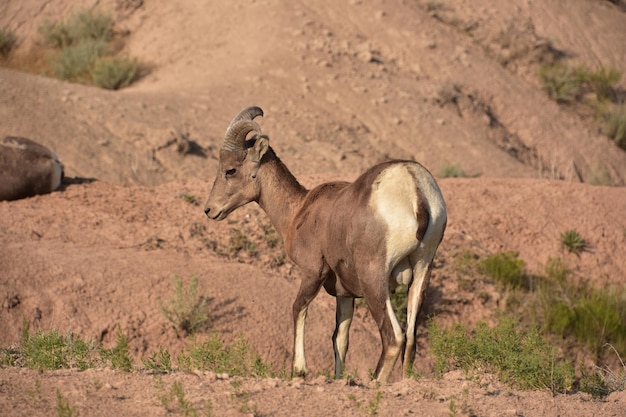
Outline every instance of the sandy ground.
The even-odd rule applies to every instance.
[[[199,290],[210,297],[210,325],[228,341],[240,333],[275,371],[291,364],[291,306],[300,282],[299,270],[283,257],[282,246],[268,246],[268,219],[256,205],[246,206],[222,223],[208,222],[201,209],[212,184],[223,133],[233,115],[244,106],[258,104],[266,111],[260,122],[280,157],[307,187],[329,179],[351,179],[372,164],[390,158],[417,159],[436,174],[451,164],[460,166],[469,177],[439,180],[449,207],[448,231],[439,251],[421,323],[430,315],[445,322],[493,319],[503,295],[487,285],[488,302],[458,283],[453,260],[466,248],[480,254],[516,250],[532,272],[540,272],[549,257],[561,257],[575,273],[597,285],[624,284],[626,229],[626,154],[605,137],[594,122],[548,100],[535,75],[548,40],[578,64],[626,69],[626,12],[606,1],[476,2],[364,2],[241,0],[222,2],[182,0],[173,2],[49,0],[45,2],[8,0],[0,5],[0,25],[13,28],[21,43],[7,66],[27,61],[37,46],[37,27],[46,19],[59,19],[88,5],[112,10],[118,31],[127,31],[125,51],[151,69],[136,85],[114,93],[0,67],[0,135],[21,135],[38,141],[57,151],[71,181],[59,192],[12,202],[0,202],[0,346],[16,344],[24,317],[34,330],[72,331],[111,347],[118,323],[125,332],[136,363],[162,346],[176,353],[190,344],[178,336],[158,309],[173,293],[173,277],[199,277]],[[584,394],[552,396],[547,392],[521,392],[501,385],[492,376],[470,377],[454,371],[436,380],[423,325],[420,331],[416,369],[425,375],[418,380],[401,380],[398,373],[383,387],[366,381],[380,351],[378,331],[365,308],[357,308],[347,366],[360,377],[357,386],[315,375],[331,370],[334,299],[321,293],[311,306],[307,326],[307,357],[313,374],[305,380],[243,379],[208,373],[153,375],[141,370],[128,374],[108,369],[44,372],[12,368],[0,369],[0,409],[3,415],[48,415],[55,409],[57,388],[83,416],[160,415],[183,412],[162,400],[176,380],[181,383],[194,408],[201,410],[210,402],[214,415],[404,415],[619,416],[626,410],[623,392],[598,401]],[[591,244],[579,258],[561,249],[559,234],[574,228]],[[250,237],[261,249],[257,257],[233,250],[229,239],[234,230]],[[195,152],[183,155],[167,144],[174,128],[188,133]]]

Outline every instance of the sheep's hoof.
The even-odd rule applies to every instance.
[[[292,377],[297,378],[305,378],[308,373],[308,369],[295,369],[295,367],[292,373]]]

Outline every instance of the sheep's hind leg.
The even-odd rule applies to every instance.
[[[371,277],[367,277],[363,274],[359,275],[364,277],[363,281],[374,284],[368,287],[364,287],[365,298],[371,313],[378,326],[382,343],[382,352],[375,373],[376,379],[381,382],[386,382],[389,378],[398,359],[404,347],[405,339],[404,333],[397,319],[390,300],[389,293],[388,276],[392,271],[388,271],[382,274],[377,274],[378,278]],[[380,275],[386,277],[381,280]]]
[[[335,377],[338,379],[342,377],[345,366],[345,361],[349,343],[349,331],[353,316],[354,308],[354,298],[344,297],[336,297],[336,327],[333,336],[333,344],[335,355]]]
[[[417,318],[423,304],[424,298],[429,285],[431,268],[431,259],[425,260],[421,258],[420,254],[416,251],[411,257],[411,262],[413,266],[414,280],[411,284],[407,296],[407,315],[406,344],[403,356],[403,372],[406,377],[413,372],[413,367],[416,351],[416,347],[415,342],[416,336]]]

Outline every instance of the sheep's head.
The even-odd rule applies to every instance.
[[[257,201],[260,193],[260,186],[257,175],[263,156],[269,147],[267,136],[262,135],[260,127],[253,119],[258,116],[263,116],[263,110],[258,107],[249,107],[242,110],[232,121],[227,129],[222,147],[220,151],[219,164],[214,184],[204,210],[208,217],[215,220],[223,220],[235,209],[252,201]],[[253,136],[247,137],[251,132],[255,132]]]

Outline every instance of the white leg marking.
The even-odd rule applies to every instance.
[[[345,367],[345,362],[349,341],[349,331],[353,316],[354,306],[354,298],[349,298],[337,297],[336,329],[334,334],[335,364],[335,374],[336,378],[341,378]]]
[[[305,323],[307,314],[308,306],[305,306],[300,312],[297,319],[294,346],[294,361],[293,366],[295,374],[302,373],[307,373],[308,371],[306,363],[305,352],[305,344],[304,340],[305,328]]]

